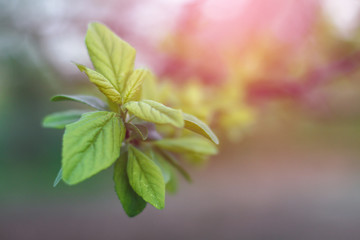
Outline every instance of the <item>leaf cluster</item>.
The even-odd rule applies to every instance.
[[[147,99],[143,89],[152,78],[151,72],[146,69],[134,69],[136,51],[132,46],[120,38],[105,26],[99,23],[90,23],[88,29],[85,41],[94,69],[89,68],[80,64],[76,64],[80,71],[86,74],[88,78],[107,97],[107,103],[93,96],[73,95],[60,95],[52,97],[51,101],[74,101],[88,105],[93,111],[72,110],[50,114],[43,121],[43,126],[51,128],[65,128],[63,139],[61,168],[53,186],[62,180],[69,185],[77,184],[114,165],[113,179],[115,184],[115,190],[127,215],[132,217],[142,212],[148,203],[159,209],[163,209],[165,205],[165,191],[175,192],[177,184],[176,170],[190,182],[190,177],[178,161],[177,156],[191,156],[202,157],[216,154],[218,141],[217,137],[206,124],[193,115],[184,113],[179,109],[170,108],[156,101]],[[176,130],[187,129],[197,134],[184,137],[167,137],[158,132],[158,126],[170,126]]]
[[[200,78],[194,77],[183,79],[183,81],[164,81],[167,79],[158,79],[154,77],[149,81],[145,82],[146,88],[143,92],[143,95],[150,99],[155,100],[172,107],[176,108],[180,108],[185,112],[192,114],[206,123],[211,125],[216,132],[223,135],[221,137],[226,138],[231,141],[238,141],[252,129],[258,116],[256,110],[245,101],[246,96],[244,92],[245,88],[237,83],[238,79],[227,79],[216,85],[202,83]]]

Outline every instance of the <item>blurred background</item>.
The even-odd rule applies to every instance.
[[[360,239],[360,10],[360,2],[356,0],[124,0],[32,0],[0,0],[0,239],[251,239]],[[77,186],[69,187],[62,183],[54,189],[52,184],[60,166],[62,130],[42,129],[41,122],[44,116],[55,111],[83,107],[75,103],[50,103],[49,98],[56,94],[100,94],[70,61],[91,65],[83,41],[89,21],[102,21],[137,49],[136,65],[150,67],[159,79],[158,99],[171,106],[182,108],[209,123],[221,139],[220,153],[201,166],[186,165],[194,180],[191,185],[181,180],[178,194],[167,196],[166,209],[159,211],[148,205],[143,214],[131,219],[126,216],[113,190],[111,168]]]

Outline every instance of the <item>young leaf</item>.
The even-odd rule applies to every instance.
[[[183,153],[183,158],[189,162],[193,164],[201,164],[205,163],[206,159],[207,161],[209,157],[209,155],[196,153],[192,152],[185,152],[187,153]]]
[[[136,53],[135,49],[116,35],[107,27],[99,23],[94,22],[89,24],[85,40],[89,55],[96,71],[102,74],[105,78],[109,80],[114,87],[121,93],[124,89],[125,81],[133,70]]]
[[[119,105],[113,102],[111,99],[107,98],[107,100],[108,106],[110,111],[114,112],[118,112],[119,110]]]
[[[172,168],[170,164],[159,154],[152,151],[152,159],[157,165],[161,170],[164,180],[164,181],[166,185],[169,181],[171,177],[171,168]]]
[[[138,102],[134,101],[128,102],[124,106],[128,111],[137,117],[146,121],[161,124],[171,124],[176,127],[180,128],[184,126],[184,122],[181,110],[178,110],[167,107],[164,105],[155,101],[149,100],[143,100]]]
[[[176,175],[176,171],[175,173],[174,169],[171,169],[170,174],[170,179],[168,183],[167,181],[166,187],[166,191],[172,194],[176,193],[177,192],[178,184],[178,179]]]
[[[71,185],[78,183],[107,168],[116,161],[120,153],[120,149],[125,133],[124,123],[118,118],[116,113],[100,111],[84,114],[79,121],[72,124],[67,125],[65,131],[63,139],[62,159],[63,179],[65,182]]]
[[[131,123],[132,123],[135,125],[143,132],[142,128],[143,129],[146,129],[147,133],[147,139],[150,140],[158,140],[162,139],[162,137],[158,131],[157,133],[156,125],[153,123],[144,121],[138,118],[134,118],[136,119],[133,119]],[[171,127],[170,125],[169,127]],[[163,126],[164,128],[164,125]]]
[[[127,80],[124,89],[122,93],[123,99],[123,104],[124,104],[130,101],[136,101],[140,100],[141,96],[142,84],[144,80],[148,75],[149,71],[145,69],[138,69],[131,73],[131,74]]]
[[[54,181],[53,186],[54,187],[56,187],[61,180],[62,180],[62,169],[61,167]]]
[[[139,124],[125,123],[126,128],[132,132],[134,134],[136,138],[139,138],[143,140],[146,140],[148,136],[148,129],[144,126]]]
[[[129,182],[127,171],[127,162],[128,154],[125,152],[120,155],[120,158],[116,162],[114,166],[114,175],[113,179],[115,184],[115,190],[122,205],[126,213],[129,217],[133,217],[137,215],[143,211],[146,206],[146,202],[133,190]]]
[[[183,152],[188,153],[193,153],[207,155],[213,155],[217,153],[217,149],[216,146],[209,141],[203,138],[193,137],[183,137],[179,138],[169,139],[165,139],[159,140],[154,142],[155,145],[164,149],[174,152],[183,153]]]
[[[216,144],[219,144],[219,141],[217,137],[207,125],[196,117],[192,115],[184,113],[183,114],[183,115],[185,123],[185,128],[197,133],[207,138]]]
[[[136,193],[142,197],[146,202],[148,202],[158,209],[163,209],[165,205],[165,185],[163,177],[161,171],[157,165],[146,155],[139,150],[134,147],[130,145],[129,148],[128,164],[127,169],[130,184]]]
[[[107,104],[98,98],[92,96],[80,95],[56,95],[51,98],[51,101],[55,101],[53,102],[60,101],[67,101],[65,100],[73,101],[85,104],[98,110],[102,111],[106,111],[107,109]]]
[[[165,185],[170,179],[170,172],[172,167],[171,166],[160,154],[155,152],[150,148],[151,149],[146,150],[146,152],[145,152],[149,157],[160,169],[162,173],[164,179]]]
[[[177,170],[178,170],[181,175],[189,182],[192,182],[192,180],[190,176],[186,170],[180,165],[175,157],[170,153],[162,149],[157,149],[157,150],[164,158],[167,161]]]
[[[68,110],[70,111],[59,112],[51,114],[46,116],[43,121],[42,126],[46,128],[55,128],[60,129],[65,128],[66,125],[75,122],[79,120],[82,114],[86,113],[86,111],[80,110]]]
[[[101,74],[91,69],[86,67],[83,65],[77,64],[77,66],[81,72],[85,72],[91,82],[95,84],[103,94],[107,96],[110,100],[116,103],[121,104],[121,97],[120,93],[118,89],[114,84]]]

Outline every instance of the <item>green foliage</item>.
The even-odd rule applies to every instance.
[[[150,153],[151,158],[160,169],[162,173],[164,180],[165,184],[166,184],[170,181],[172,173],[172,168],[170,164],[158,153],[154,153],[152,150]]]
[[[146,202],[134,191],[130,184],[127,172],[127,168],[128,156],[127,152],[122,153],[120,157],[115,164],[114,169],[114,176],[115,190],[121,202],[124,209],[128,216],[133,217],[137,215],[143,211],[146,206]]]
[[[101,74],[91,69],[79,64],[77,64],[78,67],[80,71],[85,72],[91,82],[95,84],[101,92],[105,95],[113,102],[119,104],[121,104],[121,95],[119,91],[117,86],[108,79]]]
[[[190,176],[188,172],[180,165],[178,161],[172,154],[161,149],[157,149],[161,155],[162,156],[163,156],[165,160],[169,162],[176,170],[178,170],[181,175],[189,182],[191,182],[192,181]]]
[[[54,181],[53,186],[54,187],[56,187],[59,182],[61,181],[62,177],[62,169],[61,167]]]
[[[108,104],[97,98],[91,96],[75,95],[60,95],[53,97],[51,101],[61,101],[68,100],[83,103],[99,111],[85,113],[76,110],[52,114],[46,117],[43,122],[44,127],[65,128],[62,151],[62,166],[54,182],[54,187],[62,180],[67,184],[72,185],[81,182],[114,164],[114,176],[115,190],[127,215],[131,217],[135,216],[142,212],[148,203],[159,209],[163,209],[165,205],[165,191],[172,193],[176,192],[178,184],[176,171],[190,182],[191,178],[172,153],[179,155],[193,157],[205,157],[217,153],[217,147],[212,143],[218,144],[218,139],[208,126],[194,116],[184,113],[179,109],[174,109],[152,100],[145,100],[144,95],[154,100],[154,87],[149,88],[153,82],[153,76],[149,70],[139,69],[133,70],[136,50],[117,36],[105,26],[99,23],[90,23],[85,40],[89,55],[94,66],[95,70],[89,68],[83,65],[76,64],[80,71],[84,72],[89,79],[107,98]],[[181,134],[180,129],[186,128],[204,137],[194,136],[171,138],[164,133],[159,133],[155,125],[161,126],[166,125],[175,127],[177,132]],[[143,85],[147,86],[144,93]]]
[[[184,122],[181,110],[178,110],[167,107],[162,104],[155,101],[149,100],[144,100],[140,101],[134,101],[126,103],[124,106],[128,111],[137,117],[146,121],[147,121],[159,124],[171,124],[176,127],[180,128],[184,126]]]
[[[183,114],[183,115],[185,123],[185,128],[197,133],[207,138],[212,141],[216,144],[219,144],[219,141],[217,137],[207,125],[196,117],[192,115],[184,113]]]
[[[176,193],[178,186],[178,179],[176,175],[175,170],[171,169],[170,179],[169,180],[166,184],[166,191],[172,194]]]
[[[61,129],[65,128],[65,126],[69,124],[77,121],[80,119],[81,115],[85,113],[85,111],[77,110],[68,110],[70,111],[59,112],[51,114],[45,117],[42,124],[44,128],[56,128]]]
[[[85,104],[91,107],[101,111],[105,111],[108,109],[107,104],[98,98],[92,96],[80,95],[58,95],[51,98],[51,101],[56,101],[54,102],[61,101],[73,101]]]
[[[158,209],[163,209],[165,205],[165,185],[162,173],[159,167],[145,154],[139,150],[134,147],[130,145],[129,150],[128,162],[127,171],[129,177],[129,181],[135,192],[139,195],[147,202],[148,202]]]
[[[130,101],[139,101],[141,97],[141,93],[142,85],[144,80],[147,76],[148,75],[148,71],[144,69],[137,69],[131,74],[127,81],[122,94],[122,103],[126,103]]]
[[[88,178],[102,170],[112,165],[120,155],[120,148],[125,135],[125,128],[121,118],[118,117],[116,113],[103,111],[93,112],[84,114],[79,121],[68,125],[66,127],[63,139],[62,160],[62,176],[64,181],[70,185],[78,183]]]
[[[184,153],[193,153],[198,154],[213,155],[217,153],[217,148],[209,141],[205,139],[197,137],[180,137],[182,138],[165,139],[159,140],[154,142],[155,145],[162,148],[173,152]]]
[[[131,137],[135,138],[139,138],[145,141],[148,137],[148,129],[144,126],[139,124],[135,124],[128,122],[130,123],[125,123],[126,128],[130,131]]]
[[[133,71],[136,53],[135,49],[117,36],[109,29],[100,23],[91,23],[89,25],[85,40],[89,55],[94,67],[97,72],[106,78],[117,92],[122,93],[127,79]]]

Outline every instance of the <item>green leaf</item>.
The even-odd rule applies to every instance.
[[[162,172],[165,184],[166,184],[170,181],[171,175],[171,171],[172,167],[171,166],[160,154],[156,153],[154,153],[154,159],[153,157],[154,162],[158,165]]]
[[[96,71],[102,74],[105,78],[109,80],[114,87],[121,93],[123,90],[125,85],[125,81],[133,70],[136,53],[135,49],[126,42],[121,39],[108,28],[102,24],[94,22],[89,24],[85,40],[89,55]]]
[[[65,101],[70,100],[68,101],[73,101],[85,104],[98,110],[102,111],[106,111],[107,109],[107,104],[98,98],[92,96],[82,95],[56,95],[51,98],[51,101],[57,102],[58,101]]]
[[[62,159],[63,179],[65,182],[71,185],[78,183],[90,177],[113,164],[119,156],[120,152],[120,148],[125,134],[125,130],[123,122],[118,118],[116,113],[101,111],[84,114],[79,121],[66,126],[65,133],[63,139]]]
[[[126,129],[130,130],[133,135],[134,133],[135,138],[139,138],[143,140],[146,140],[148,136],[148,129],[144,126],[139,124],[125,123]]]
[[[178,188],[178,179],[176,175],[176,172],[172,169],[171,168],[170,175],[170,179],[168,183],[167,181],[166,187],[166,191],[172,194],[176,193]]]
[[[185,128],[197,133],[207,138],[216,144],[219,144],[219,141],[217,137],[207,125],[196,117],[192,115],[184,113],[183,114],[183,115],[185,123]]]
[[[186,170],[181,166],[177,160],[172,154],[168,152],[163,150],[164,149],[157,149],[159,153],[163,156],[165,160],[169,162],[188,182],[192,182],[192,180],[190,176]]]
[[[110,111],[114,112],[118,112],[119,110],[119,105],[113,102],[111,99],[107,98],[107,100],[108,106]]]
[[[174,152],[183,153],[183,152],[200,154],[207,155],[213,155],[217,153],[218,152],[216,146],[212,143],[206,139],[202,138],[194,137],[183,137],[179,138],[169,139],[165,139],[159,140],[154,142],[155,145],[164,149]]]
[[[183,156],[184,159],[193,164],[197,164],[198,165],[203,164],[209,159],[209,155],[196,153],[192,152],[187,152],[189,153],[184,153]]]
[[[53,186],[54,187],[56,187],[61,180],[62,180],[62,169],[61,167],[54,181]]]
[[[132,146],[129,146],[129,151],[127,171],[129,178],[130,184],[136,193],[142,197],[146,202],[148,202],[158,209],[163,209],[165,205],[165,185],[163,177],[161,171],[157,165],[146,155],[139,150]]]
[[[83,65],[77,64],[77,66],[81,72],[85,72],[91,82],[95,84],[103,94],[107,96],[110,100],[116,103],[120,104],[122,103],[121,99],[121,95],[118,89],[114,84],[101,74],[91,69],[86,67]]]
[[[88,111],[78,110],[68,110],[70,111],[59,112],[48,115],[43,119],[42,126],[46,128],[55,128],[60,129],[65,128],[65,126],[71,123],[75,122],[79,120],[82,114],[86,113]]]
[[[142,86],[144,79],[148,76],[149,72],[148,70],[144,69],[137,69],[130,75],[126,82],[124,89],[122,93],[123,99],[123,104],[124,104],[130,101],[137,101],[141,99],[141,94]]]
[[[125,104],[124,107],[131,113],[137,117],[146,121],[147,121],[159,124],[171,124],[176,127],[180,128],[184,126],[184,122],[181,110],[178,110],[167,107],[164,105],[155,101],[149,100],[144,100],[140,101],[132,101]]]
[[[146,202],[133,190],[129,182],[127,171],[127,161],[128,155],[126,152],[121,154],[120,158],[117,160],[114,166],[114,175],[113,179],[115,184],[115,190],[122,205],[126,213],[129,217],[133,217],[137,215],[143,211],[146,206]]]
[[[170,172],[172,167],[171,166],[160,154],[155,152],[151,149],[145,153],[149,156],[160,169],[162,173],[164,180],[165,184],[167,184],[170,179]]]

